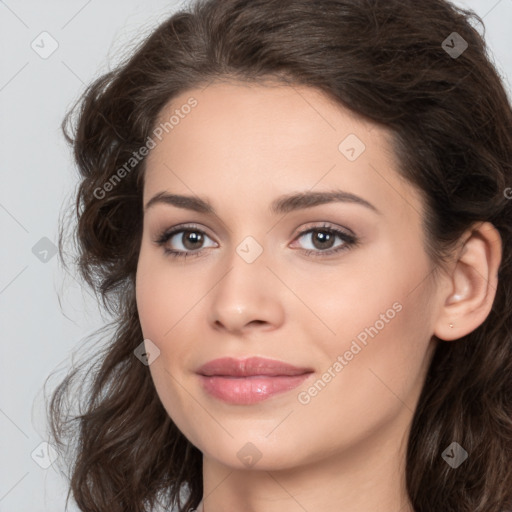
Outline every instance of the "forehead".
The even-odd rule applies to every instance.
[[[208,151],[211,155],[230,158],[247,156],[264,158],[271,151],[273,160],[286,149],[282,157],[292,158],[294,154],[303,154],[311,150],[326,149],[329,153],[337,156],[339,143],[344,135],[355,134],[363,141],[384,144],[387,133],[373,124],[362,120],[349,110],[331,100],[319,91],[312,88],[271,83],[266,85],[222,82],[209,84],[206,88],[189,90],[172,99],[160,113],[156,129],[160,129],[164,144],[159,144],[152,153],[153,159],[166,150],[175,149],[192,157],[194,153]]]
[[[161,112],[155,126],[160,137],[153,136],[155,144],[147,159],[144,193],[145,202],[156,193],[166,190],[181,193],[230,197],[243,197],[248,201],[263,195],[316,188],[342,187],[353,193],[374,198],[374,202],[395,201],[401,195],[397,188],[408,187],[396,172],[397,163],[391,150],[391,133],[384,128],[363,119],[333,101],[319,91],[305,86],[222,83],[213,83],[202,89],[190,89],[172,99]],[[409,187],[408,194],[415,194]]]

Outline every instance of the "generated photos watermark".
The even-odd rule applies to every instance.
[[[298,401],[303,405],[309,404],[313,398],[317,396],[349,363],[358,354],[368,345],[369,338],[373,339],[390,323],[403,308],[402,303],[396,302],[391,307],[387,309],[385,313],[381,313],[378,320],[375,321],[373,325],[362,330],[352,341],[350,348],[345,351],[343,355],[338,355],[332,365],[328,367],[321,377],[306,390],[301,391],[297,397]]]
[[[154,149],[162,139],[164,133],[168,133],[174,129],[192,110],[198,103],[195,98],[190,97],[185,104],[181,105],[179,109],[175,109],[174,112],[167,121],[161,123],[152,131],[152,136],[148,136],[145,143],[138,150],[133,152],[131,157],[100,187],[95,188],[93,194],[96,199],[100,200],[106,197],[107,193],[113,190],[121,181],[125,177],[149,154],[150,150]]]

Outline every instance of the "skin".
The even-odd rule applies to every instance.
[[[211,512],[242,510],[249,512],[299,511],[402,512],[413,511],[405,490],[405,452],[410,424],[436,343],[455,340],[477,328],[485,319],[493,302],[501,250],[499,235],[490,223],[481,224],[463,238],[447,267],[437,274],[425,251],[425,237],[422,229],[423,201],[419,191],[399,176],[386,129],[356,117],[312,88],[270,84],[249,85],[232,82],[214,82],[204,89],[192,89],[173,99],[160,114],[163,121],[192,96],[199,102],[150,152],[145,173],[144,204],[160,192],[198,196],[211,202],[217,215],[201,213],[167,204],[156,204],[146,210],[136,284],[138,310],[144,337],[156,345],[161,352],[149,367],[158,394],[167,412],[184,434],[203,454],[204,499],[199,509]],[[253,405],[228,405],[204,392],[194,371],[209,360],[226,356],[243,358],[256,355],[312,368],[315,372],[299,387]],[[341,188],[370,202],[378,212],[359,204],[336,202],[276,215],[269,212],[269,204],[279,196],[301,191],[326,191]],[[206,234],[199,257],[171,258],[154,241],[161,231],[185,223],[194,223]],[[353,231],[360,242],[337,254],[324,257],[317,237],[299,232],[324,226]],[[395,304],[402,308],[337,372],[331,369],[360,333],[374,324]],[[337,147],[350,134],[355,134],[367,147],[355,161],[349,161]],[[248,235],[255,239],[264,252],[248,264],[235,250]],[[305,405],[297,397],[317,382],[330,367],[332,380]],[[260,459],[250,466],[236,455],[249,442],[257,447]],[[193,252],[179,233],[165,247]],[[336,237],[333,247],[345,243]]]

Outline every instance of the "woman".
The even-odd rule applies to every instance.
[[[70,490],[81,510],[136,511],[175,507],[179,511],[453,511],[501,512],[512,506],[512,278],[511,255],[512,114],[502,82],[486,54],[485,42],[469,21],[480,18],[443,0],[318,0],[211,0],[198,3],[164,21],[127,61],[92,84],[82,98],[74,135],[68,135],[82,176],[77,198],[79,270],[115,316],[115,330],[95,368],[90,364],[91,389],[83,393],[81,411],[66,418],[74,427],[64,431],[63,398],[78,375],[73,372],[53,394],[49,412],[56,444],[75,436]]]

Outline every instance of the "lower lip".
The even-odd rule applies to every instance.
[[[292,376],[260,376],[238,377],[210,376],[200,376],[203,388],[211,395],[223,401],[231,404],[246,405],[253,404],[267,399],[273,396],[293,389],[299,386],[311,373]]]

